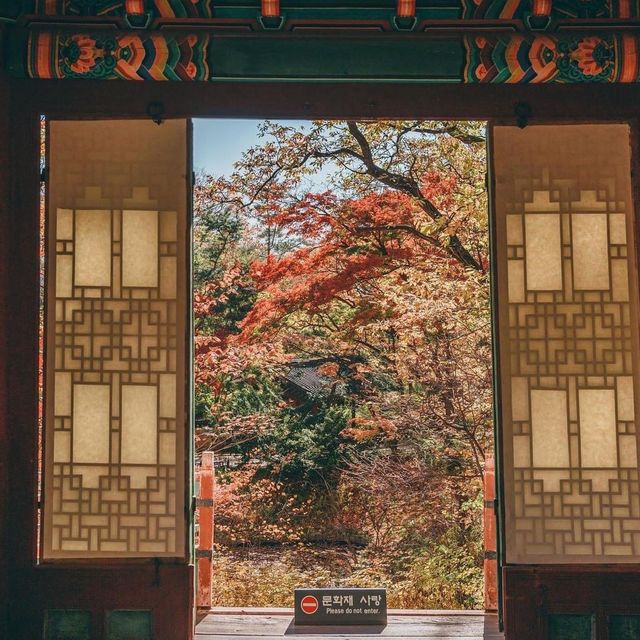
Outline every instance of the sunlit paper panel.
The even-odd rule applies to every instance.
[[[560,223],[560,215],[529,213],[524,216],[526,239],[525,243],[527,290],[558,290],[562,288],[561,250]]]
[[[73,286],[108,287],[111,283],[112,248],[111,243],[111,210],[75,210],[75,241],[74,262],[75,268]]]
[[[146,211],[124,210],[123,214],[122,227],[122,279],[124,287],[149,287],[154,288],[158,286],[158,211]]]
[[[144,121],[51,122],[47,268],[46,383],[43,548],[43,559],[122,557],[185,557],[185,358],[187,305],[186,276],[187,236],[187,126],[185,121],[166,121],[161,127]]]
[[[71,431],[73,438],[73,462],[80,464],[109,464],[110,424],[111,413],[110,408],[110,386],[104,385],[75,384],[73,388],[73,412],[72,423],[73,427]]]
[[[631,177],[630,131],[626,124],[511,127],[492,127],[492,167],[495,178],[494,202],[500,363],[501,419],[504,447],[505,533],[507,562],[516,564],[559,563],[636,563],[640,561],[640,495],[637,464],[638,340],[638,286]]]
[[[618,455],[617,451],[618,441],[616,426],[616,401],[614,389],[581,389],[578,394],[579,400],[579,426],[581,461],[581,466],[587,468],[614,468],[618,466]]]
[[[568,426],[567,403],[566,393],[563,391],[538,389],[531,392],[531,439],[533,454],[533,468],[541,469],[546,467],[557,468],[563,468],[569,466]]]
[[[583,214],[579,213],[571,215],[571,225],[573,264],[574,288],[578,290],[610,290],[609,273],[608,215],[604,214]]]
[[[121,433],[121,459],[124,464],[142,464],[155,465],[157,461],[158,405],[158,385],[122,385]]]

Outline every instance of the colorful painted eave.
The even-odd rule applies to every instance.
[[[403,0],[317,0],[153,0],[4,0],[0,5],[0,21],[4,21],[6,69],[16,77],[38,79],[72,79],[154,81],[273,80],[316,81],[390,81],[484,83],[640,83],[640,0]]]
[[[416,19],[398,23],[403,28],[418,26],[422,20],[451,19],[527,20],[531,16],[545,16],[552,20],[573,19],[627,19],[639,16],[639,0],[3,0],[0,15],[4,12],[25,22],[42,20],[81,19],[121,20],[122,27],[131,24],[152,26],[153,21],[203,21],[233,19],[240,20],[255,18],[256,14],[270,17],[281,16],[283,20],[346,21],[353,23],[386,20],[393,22],[393,17]]]

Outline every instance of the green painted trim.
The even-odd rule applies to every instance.
[[[589,614],[577,614],[569,613],[567,614],[548,614],[547,619],[547,636],[548,640],[595,640],[595,615]],[[616,637],[611,640],[621,640]]]
[[[456,81],[460,79],[465,60],[463,48],[460,38],[425,38],[415,39],[393,38],[348,38],[332,39],[315,37],[301,38],[272,38],[266,39],[246,37],[215,39],[209,53],[210,66],[216,79],[235,78],[324,80],[407,80]]]
[[[609,636],[610,640],[637,640],[640,636],[640,615],[635,614],[617,614],[609,616]]]
[[[3,0],[0,3],[0,23],[4,22],[13,23],[19,18],[23,11],[22,2],[19,0]]]
[[[44,640],[91,640],[92,636],[92,616],[90,611],[77,609],[45,609],[43,636]]]
[[[10,75],[20,78],[27,78],[29,75],[26,65],[27,59],[27,50],[29,46],[29,31],[12,27],[6,29],[4,35],[4,55],[0,57],[4,57],[6,70]]]
[[[153,640],[154,636],[153,625],[153,616],[151,610],[112,610],[106,612],[106,640]]]
[[[320,22],[330,28],[332,23],[340,24],[341,22],[362,23],[363,27],[372,22],[386,24],[388,30],[395,15],[395,9],[390,7],[382,8],[335,8],[323,6],[317,7],[288,7],[280,5],[285,24],[297,22]],[[462,18],[465,10],[457,1],[440,5],[436,4],[416,11],[417,22],[424,20],[454,20]],[[216,18],[229,20],[238,19],[253,20],[259,14],[255,8],[220,7],[216,11]]]

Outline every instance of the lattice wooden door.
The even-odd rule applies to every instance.
[[[640,488],[638,474],[639,357],[636,222],[632,190],[632,151],[630,126],[617,124],[545,125],[525,127],[495,126],[491,129],[495,270],[500,382],[501,467],[504,490],[504,564],[509,568],[546,566],[548,585],[538,576],[539,592],[530,594],[529,602],[537,602],[541,634],[546,638],[562,637],[564,625],[598,629],[597,638],[608,637],[611,621],[604,593],[582,596],[576,580],[573,602],[553,594],[553,567],[562,567],[568,577],[577,569],[587,569],[603,586],[602,566],[633,565],[640,561]]]
[[[191,479],[189,342],[190,330],[190,124],[184,120],[170,120],[158,125],[148,121],[54,121],[49,124],[47,211],[47,264],[45,352],[44,491],[40,561],[62,579],[81,567],[110,570],[107,576],[95,574],[102,586],[83,593],[51,594],[43,614],[44,640],[86,638],[111,640],[189,637],[190,613],[181,610],[192,599],[189,523]],[[146,578],[129,582],[132,573]]]

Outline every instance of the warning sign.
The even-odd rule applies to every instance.
[[[296,625],[385,625],[387,621],[386,589],[328,588],[326,589],[295,589],[294,595],[295,603],[295,615],[294,620]]]
[[[302,598],[301,603],[301,609],[305,614],[310,615],[316,613],[318,609],[318,600],[312,595],[307,595]]]

